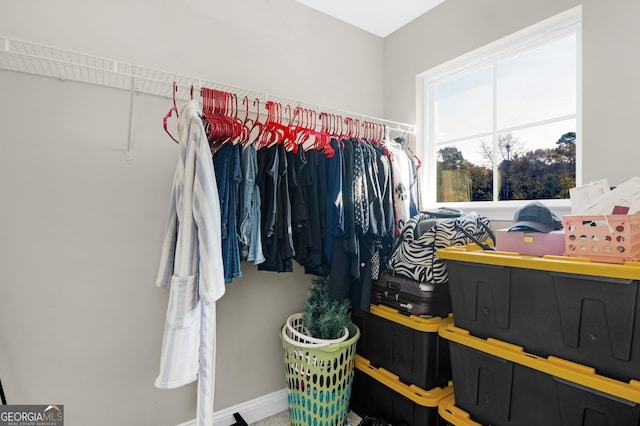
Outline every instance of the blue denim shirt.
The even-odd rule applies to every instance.
[[[260,192],[256,184],[256,179],[258,167],[257,162],[257,153],[255,147],[250,144],[244,147],[242,151],[241,162],[242,175],[244,179],[242,183],[242,198],[240,202],[240,209],[241,215],[240,224],[238,230],[238,237],[240,245],[240,255],[242,260],[246,260],[255,264],[259,264],[266,261],[262,251],[262,244],[260,228],[261,218],[261,203]]]
[[[240,146],[228,142],[216,152],[213,158],[217,185],[219,189],[220,206],[221,210],[222,249],[225,283],[231,283],[233,278],[241,277],[239,248],[236,230],[237,226],[238,193],[240,183],[242,179],[240,161]]]

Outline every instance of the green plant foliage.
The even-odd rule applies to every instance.
[[[307,296],[301,318],[302,322],[311,336],[315,338],[324,339],[335,339],[343,335],[345,327],[351,323],[349,310],[351,302],[347,299],[339,300],[333,300],[328,297],[328,283],[329,279],[328,275],[320,275],[313,281]]]

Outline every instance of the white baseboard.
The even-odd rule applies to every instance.
[[[286,388],[249,401],[244,402],[232,407],[227,408],[214,413],[214,421],[213,426],[228,426],[233,425],[236,421],[232,414],[236,413],[240,413],[245,421],[249,424],[253,423],[280,412],[288,409],[288,391]],[[176,426],[196,426],[196,419],[181,424]]]

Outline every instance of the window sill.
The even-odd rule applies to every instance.
[[[438,203],[432,208],[443,207],[444,206],[461,210],[466,213],[473,211],[487,218],[491,221],[512,221],[515,213],[517,210],[533,200],[519,200],[517,201],[487,202],[443,203]],[[571,209],[570,200],[566,199],[560,200],[538,200],[550,208],[556,215],[560,217],[571,214]],[[424,209],[429,210],[430,208]]]

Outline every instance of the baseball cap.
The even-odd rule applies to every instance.
[[[516,211],[512,226],[507,230],[512,231],[528,231],[548,233],[554,230],[562,229],[562,222],[560,218],[552,212],[549,208],[539,201],[533,201]]]

